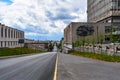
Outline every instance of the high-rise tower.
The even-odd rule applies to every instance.
[[[120,0],[87,0],[87,7],[88,11],[87,9],[88,16],[87,16],[88,18],[88,22],[93,22],[97,23],[95,22],[109,23],[120,23]]]

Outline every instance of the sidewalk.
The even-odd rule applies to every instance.
[[[76,56],[65,54],[60,53],[60,54],[57,55],[59,56],[58,63],[58,75],[57,80],[120,80],[120,63],[112,63],[100,61],[86,58]]]

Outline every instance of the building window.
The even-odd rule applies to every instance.
[[[15,29],[14,31],[14,39],[15,37]]]
[[[11,47],[12,45],[12,40],[11,42]]]
[[[16,32],[16,39],[17,37],[17,30]]]
[[[7,29],[5,29],[5,39],[7,36]]]
[[[1,37],[3,37],[3,26],[1,29]]]
[[[18,38],[20,38],[19,34],[20,34],[18,31]]]
[[[11,30],[11,38],[13,38],[13,30]]]
[[[120,8],[120,1],[118,1],[118,5]]]
[[[6,46],[6,40],[5,42],[5,48]]]
[[[109,33],[112,27],[110,26],[105,26],[105,33]]]
[[[113,21],[109,20],[106,22],[110,23]]]
[[[10,45],[8,40],[8,42],[8,48]]]
[[[3,47],[3,42],[1,40],[1,47]]]
[[[120,22],[120,20],[114,19],[113,22],[117,22],[115,23]]]
[[[113,3],[112,1],[113,8],[116,7],[120,7],[120,1],[114,1]]]
[[[114,7],[117,7],[118,5],[118,3],[116,2],[112,2],[112,6]]]
[[[8,38],[10,38],[10,29],[8,29]]]

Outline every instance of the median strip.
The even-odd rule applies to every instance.
[[[57,56],[55,66],[54,76],[53,80],[57,80],[57,74],[58,62],[58,54]]]

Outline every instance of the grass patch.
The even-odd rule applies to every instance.
[[[68,53],[74,55],[85,57],[86,57],[99,60],[110,62],[120,62],[120,56],[112,56],[104,54],[97,54],[89,52],[80,52],[72,51]]]
[[[4,49],[0,49],[0,56],[8,56],[17,55],[28,54],[35,53],[33,54],[45,52],[40,50],[36,50],[25,48],[6,48]]]

